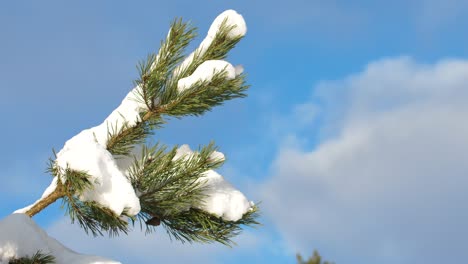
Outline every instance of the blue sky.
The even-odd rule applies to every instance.
[[[215,140],[229,160],[220,172],[251,198],[262,203],[262,228],[247,230],[238,239],[238,246],[231,249],[216,245],[184,245],[169,242],[163,231],[149,238],[138,232],[115,239],[87,237],[75,226],[69,225],[58,203],[35,217],[36,221],[53,236],[78,252],[102,255],[129,263],[184,263],[188,261],[206,263],[293,263],[296,251],[307,255],[316,248],[328,259],[341,263],[427,263],[456,262],[467,258],[468,212],[466,187],[468,183],[468,126],[466,120],[468,113],[468,38],[466,34],[468,2],[463,0],[365,1],[205,1],[169,1],[82,1],[71,3],[60,1],[10,1],[0,3],[0,108],[1,116],[0,143],[4,150],[0,163],[0,218],[38,198],[51,179],[44,173],[52,148],[60,149],[65,141],[83,129],[99,124],[119,103],[132,87],[132,80],[137,78],[136,64],[150,52],[155,51],[174,17],[184,17],[199,28],[200,36],[204,35],[213,19],[225,9],[235,9],[244,16],[248,27],[247,36],[231,54],[228,61],[245,67],[251,87],[248,98],[229,102],[202,117],[174,120],[156,134],[155,139],[170,144],[188,144],[195,146]]]

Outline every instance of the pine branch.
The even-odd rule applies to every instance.
[[[99,205],[93,202],[82,202],[74,196],[67,196],[64,197],[63,204],[67,205],[67,212],[70,216],[72,223],[73,223],[77,220],[80,225],[85,231],[87,234],[90,233],[94,236],[103,236],[105,232],[112,236],[118,236],[122,232],[126,234],[128,233],[128,222],[116,215],[109,209],[100,207]]]
[[[29,209],[25,212],[28,216],[32,217],[57,200],[61,198],[65,195],[65,190],[59,178],[57,178],[57,185],[55,189],[48,195],[37,202]],[[59,169],[55,164],[54,160],[50,159],[49,160],[47,171],[48,173],[52,174],[53,177],[57,177],[58,174],[59,176]],[[54,156],[56,156],[55,150],[54,152]]]
[[[192,61],[186,68],[178,69],[176,65],[182,61],[184,49],[195,36],[195,28],[179,19],[173,22],[165,42],[162,42],[158,55],[150,54],[147,60],[139,64],[140,77],[134,83],[141,88],[137,94],[142,102],[146,105],[147,109],[141,113],[141,121],[132,127],[124,125],[119,131],[111,131],[108,137],[107,148],[114,155],[128,155],[135,144],[140,144],[150,135],[155,128],[159,128],[165,123],[164,116],[172,116],[178,118],[190,115],[199,116],[228,100],[245,97],[245,92],[249,86],[245,84],[245,75],[240,75],[231,80],[227,80],[225,70],[215,74],[211,81],[198,82],[181,94],[177,90],[177,84],[180,79],[189,76],[202,63],[207,60],[225,59],[230,50],[235,47],[242,37],[228,37],[229,33],[235,26],[227,26],[227,20],[223,21],[213,41],[204,54],[196,51]]]
[[[138,122],[136,125],[132,126],[125,124],[118,129],[114,127],[111,127],[108,134],[107,149],[112,155],[117,156],[128,156],[131,152],[134,146],[142,144],[145,142],[146,138],[152,135],[154,130],[161,127],[164,123],[164,120],[155,115],[144,115],[141,119],[142,121]]]
[[[91,232],[94,236],[103,235],[103,232],[107,232],[111,236],[117,235],[121,232],[128,233],[128,223],[113,213],[110,209],[104,208],[93,202],[82,201],[78,198],[86,191],[92,188],[93,184],[90,180],[90,176],[85,172],[73,170],[69,168],[63,169],[55,166],[56,177],[60,179],[66,179],[64,186],[64,194],[62,206],[66,205],[66,211],[70,217],[73,224],[77,220],[86,233]]]
[[[137,90],[137,94],[140,99],[146,106],[148,111],[141,113],[141,121],[132,127],[125,125],[118,131],[110,131],[107,143],[107,149],[114,155],[128,155],[134,145],[143,143],[146,138],[151,135],[153,130],[160,127],[165,122],[161,117],[161,113],[155,110],[155,104],[159,104],[160,100],[172,92],[167,89],[166,84],[170,78],[174,69],[183,59],[183,52],[190,42],[196,35],[196,29],[180,19],[176,19],[171,25],[169,32],[165,41],[162,42],[158,54],[150,54],[146,61],[140,62],[138,67],[140,76],[135,82],[136,86],[142,88]]]
[[[196,36],[196,29],[189,24],[182,21],[182,19],[176,19],[171,25],[166,41],[162,42],[158,54],[150,54],[148,57],[146,62],[141,62],[138,67],[140,74],[140,78],[135,82],[136,86],[142,87],[141,97],[147,106],[148,109],[153,109],[156,100],[164,95],[166,91],[166,84],[176,66],[182,61],[184,57],[183,53],[185,49]]]
[[[255,220],[258,216],[258,207],[254,207],[249,211],[239,221],[226,221],[220,218],[198,209],[192,208],[189,210],[181,213],[172,218],[161,220],[163,225],[166,229],[170,237],[183,242],[187,242],[191,243],[195,242],[208,243],[218,242],[228,246],[234,245],[236,244],[231,240],[241,232],[243,226],[255,226],[260,224]]]
[[[180,19],[176,19],[172,24],[166,39],[161,44],[158,54],[150,54],[146,60],[138,65],[140,76],[135,82],[137,99],[146,108],[141,110],[138,122],[133,125],[126,123],[123,116],[123,124],[109,124],[106,148],[116,158],[130,156],[134,147],[145,143],[147,138],[153,134],[154,130],[161,127],[169,117],[181,118],[185,116],[199,116],[231,99],[245,97],[245,92],[249,87],[245,82],[245,76],[241,74],[232,79],[228,79],[226,70],[215,73],[210,80],[198,81],[182,92],[178,92],[178,81],[192,74],[204,61],[225,59],[228,53],[243,37],[233,37],[229,35],[234,26],[229,26],[225,18],[210,45],[196,50],[186,63],[182,62],[185,49],[196,34],[196,29]],[[218,168],[224,161],[210,159],[210,155],[215,151],[214,144],[199,149],[199,154],[181,159],[175,159],[176,148],[169,150],[164,146],[158,145],[153,148],[144,148],[141,160],[136,160],[130,174],[130,179],[140,198],[141,212],[137,217],[141,224],[145,222],[148,233],[152,231],[155,225],[162,224],[171,236],[179,240],[191,242],[206,242],[216,241],[228,245],[232,244],[231,238],[240,232],[240,225],[253,225],[258,224],[255,220],[257,208],[245,214],[243,218],[235,222],[226,221],[195,208],[204,198],[204,183],[199,180],[206,171]],[[128,233],[128,224],[121,217],[93,202],[81,201],[80,195],[94,187],[90,175],[83,171],[75,171],[68,168],[60,168],[52,160],[49,170],[57,179],[57,188],[49,195],[33,206],[27,213],[32,216],[61,197],[72,222],[77,221],[86,231],[96,236],[107,232],[111,235],[116,235],[120,232]]]
[[[81,194],[93,187],[93,183],[90,180],[91,176],[87,172],[73,170],[69,168],[61,168],[50,158],[48,171],[55,177],[57,177],[57,187],[51,194],[37,203],[25,213],[31,217],[58,199],[62,198],[62,207],[66,207],[66,212],[70,217],[73,224],[76,220],[87,233],[91,233],[93,236],[102,235],[106,232],[111,236],[116,236],[121,232],[128,233],[128,222],[113,213],[110,209],[104,208],[93,202],[81,201],[79,198]]]
[[[216,73],[210,81],[197,82],[188,89],[182,92],[178,97],[168,104],[159,106],[156,111],[163,113],[169,116],[173,116],[178,118],[189,115],[194,116],[198,116],[202,115],[216,106],[223,104],[224,101],[230,100],[236,98],[242,98],[246,96],[245,91],[250,87],[245,84],[245,76],[243,75],[236,76],[235,78],[230,80],[226,79],[226,71],[222,71]]]
[[[238,221],[225,221],[220,218],[193,207],[200,205],[205,197],[203,183],[200,179],[207,170],[215,169],[222,165],[223,160],[210,158],[216,149],[212,143],[194,154],[176,159],[176,147],[166,152],[167,147],[158,145],[152,148],[144,148],[140,159],[136,159],[130,171],[133,186],[141,193],[140,197],[141,211],[138,216],[141,227],[144,222],[148,233],[154,231],[156,226],[163,225],[171,237],[184,242],[201,242],[206,243],[217,242],[227,245],[233,244],[231,238],[239,233],[242,225],[252,226],[258,224],[255,220],[257,216],[257,210],[255,206]]]
[[[211,159],[210,156],[216,149],[212,143],[208,146],[201,148],[199,154],[188,156],[184,158],[174,159],[177,147],[167,152],[165,146],[157,145],[150,149],[144,147],[141,160],[136,160],[130,171],[130,178],[134,187],[139,193],[140,204],[142,209],[139,218],[145,222],[151,218],[156,216],[162,219],[176,215],[183,211],[187,211],[192,206],[204,198],[202,184],[204,183],[199,180],[207,170],[218,168],[224,161]]]
[[[177,83],[177,80],[188,76],[192,74],[198,66],[200,66],[204,61],[211,60],[224,60],[227,56],[228,52],[234,48],[237,44],[244,36],[233,37],[229,36],[230,32],[236,27],[232,25],[230,27],[227,23],[227,18],[221,24],[219,29],[209,47],[206,48],[206,51],[202,52],[201,50],[197,49],[194,53],[193,59],[190,64],[186,67],[178,70],[176,74],[169,80],[172,85],[168,85],[172,87]]]
[[[51,193],[47,196],[42,199],[38,202],[34,204],[31,208],[24,213],[31,217],[35,215],[41,211],[48,206],[52,204],[59,199],[63,197],[65,193],[64,192],[61,184],[58,184],[56,189]]]
[[[154,108],[141,113],[141,121],[133,126],[123,125],[120,130],[110,130],[107,143],[107,149],[114,155],[128,156],[135,145],[144,143],[147,137],[153,134],[154,129],[159,128],[166,122],[162,116],[172,116],[178,118],[185,116],[198,116],[202,115],[216,106],[222,105],[224,101],[231,100],[237,98],[242,98],[246,96],[245,92],[249,87],[245,82],[245,76],[242,74],[232,79],[226,79],[226,72],[222,71],[215,74],[210,81],[197,82],[191,87],[180,94],[173,100],[167,103],[154,106]]]

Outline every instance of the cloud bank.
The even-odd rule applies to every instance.
[[[263,207],[292,250],[297,249],[308,253],[314,248],[320,248],[327,256],[347,256],[342,259],[332,259],[339,263],[433,263],[448,262],[468,258],[468,252],[462,248],[468,243],[468,193],[466,189],[468,182],[468,61],[458,60],[445,60],[432,64],[420,64],[406,57],[381,60],[371,63],[361,72],[336,81],[322,82],[316,87],[309,103],[319,106],[322,122],[315,128],[320,131],[317,145],[312,149],[305,149],[295,144],[285,144],[280,150],[272,166],[272,175],[262,187]],[[305,121],[308,113],[303,112]]]

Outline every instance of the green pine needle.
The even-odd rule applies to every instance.
[[[142,210],[140,215],[145,221],[152,217],[157,216],[161,218],[171,217],[189,209],[193,205],[198,203],[204,198],[202,184],[198,179],[208,170],[218,168],[224,162],[221,160],[214,160],[209,157],[216,149],[213,144],[201,148],[198,153],[187,157],[174,160],[177,148],[175,147],[168,151],[166,147],[158,145],[152,148],[143,148],[142,159],[136,160],[130,171],[130,176],[133,186],[139,192],[140,203]]]
[[[179,214],[174,218],[162,220],[163,225],[171,238],[174,238],[184,243],[185,242],[194,243],[192,242],[209,243],[217,242],[229,246],[235,245],[232,238],[238,235],[242,230],[242,226],[255,226],[260,224],[255,220],[258,216],[258,208],[254,206],[251,210],[244,215],[239,221],[226,221],[201,210],[193,208]]]
[[[167,115],[179,118],[185,116],[199,116],[209,111],[215,106],[222,105],[225,101],[237,98],[242,98],[246,96],[245,92],[249,86],[245,84],[245,76],[243,75],[236,76],[235,78],[230,80],[226,79],[226,71],[222,71],[216,73],[210,81],[197,82],[183,92],[174,100],[172,102],[165,105],[161,105],[157,110],[166,114]]]
[[[44,254],[40,252],[42,251],[38,251],[31,257],[27,256],[16,259],[16,258],[9,260],[8,264],[51,264],[56,263],[55,261],[55,257],[49,254]]]
[[[209,158],[216,149],[213,142],[193,154],[174,160],[177,147],[168,151],[165,146],[156,145],[152,148],[144,148],[140,159],[136,159],[130,173],[133,185],[140,194],[141,211],[138,216],[141,225],[146,222],[146,232],[150,233],[156,229],[151,220],[156,218],[159,225],[160,221],[171,237],[184,242],[201,242],[206,243],[217,242],[227,245],[233,245],[231,238],[239,233],[242,225],[250,226],[258,224],[255,220],[258,210],[255,206],[237,222],[227,221],[195,208],[202,203],[204,196],[203,182],[199,180],[207,170],[215,169],[222,165],[223,160],[216,160]]]
[[[237,44],[243,37],[243,36],[236,37],[232,38],[228,36],[230,32],[235,26],[227,26],[227,18],[221,24],[219,29],[212,42],[204,54],[197,49],[194,53],[194,57],[192,62],[185,68],[180,70],[178,74],[173,77],[171,81],[189,76],[194,72],[197,67],[207,60],[224,60],[227,56],[229,51],[234,48]]]
[[[241,74],[230,80],[226,79],[227,71],[217,72],[210,81],[199,81],[182,92],[178,91],[177,84],[180,79],[189,76],[206,60],[221,60],[226,58],[228,53],[241,40],[242,36],[232,38],[228,36],[233,27],[224,20],[212,42],[205,52],[195,50],[192,62],[181,68],[185,50],[196,35],[196,28],[178,18],[172,22],[167,38],[162,42],[158,54],[149,54],[147,59],[138,65],[139,77],[134,83],[138,88],[137,100],[147,107],[140,114],[140,119],[135,125],[123,124],[108,124],[107,150],[116,158],[130,157],[136,145],[143,145],[151,135],[172,117],[179,118],[186,116],[200,116],[229,100],[245,97],[248,86],[245,81],[245,75]],[[200,148],[198,154],[185,158],[174,160],[177,148],[169,149],[165,146],[159,144],[151,148],[144,147],[140,157],[135,159],[129,175],[132,184],[139,195],[141,210],[137,217],[140,221],[141,227],[145,223],[147,232],[153,231],[156,225],[162,224],[172,238],[186,242],[199,242],[208,243],[216,241],[228,245],[233,245],[232,238],[240,232],[242,224],[249,226],[258,224],[255,220],[259,210],[256,206],[240,220],[235,222],[226,221],[197,209],[204,198],[203,182],[199,180],[207,170],[216,169],[222,165],[223,160],[213,160],[209,157],[216,149],[213,144]],[[77,221],[84,230],[96,236],[106,232],[112,235],[129,232],[127,222],[107,208],[103,208],[92,202],[82,202],[79,195],[93,186],[90,176],[85,172],[59,168],[52,160],[48,170],[55,176],[66,180],[61,187],[64,191],[63,202],[72,221]]]
[[[86,233],[90,232],[93,236],[102,235],[106,232],[111,236],[117,236],[121,232],[128,233],[128,223],[115,214],[108,208],[104,208],[93,202],[84,202],[79,199],[79,196],[85,191],[91,189],[93,185],[90,180],[91,176],[86,172],[73,170],[69,168],[63,169],[54,164],[48,169],[55,174],[54,175],[60,179],[66,179],[65,183],[61,183],[61,187],[64,191],[64,196],[62,200],[62,207],[66,207],[66,213],[70,216],[72,223],[78,220],[79,225],[84,229]]]

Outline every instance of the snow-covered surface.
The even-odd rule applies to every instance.
[[[37,251],[41,251],[41,253],[53,255],[56,259],[56,263],[79,264],[116,264],[121,263],[100,257],[80,254],[68,249],[53,238],[48,236],[31,218],[24,214],[12,214],[0,221],[0,264],[7,264],[11,258],[17,258],[34,255]]]
[[[209,170],[198,180],[204,183],[206,196],[203,202],[197,208],[210,213],[228,221],[236,221],[241,219],[244,214],[251,210],[254,202],[249,202],[245,195],[235,188],[219,174],[213,170]],[[193,152],[188,145],[183,145],[178,149],[174,159],[188,158],[193,155],[197,155],[197,153]],[[224,160],[224,155],[220,152],[215,152],[209,157],[213,159],[220,159]]]
[[[222,13],[216,17],[209,29],[207,35],[203,40],[197,49],[193,52],[177,67],[175,71],[176,75],[180,70],[184,69],[192,63],[195,54],[202,55],[205,53],[213,41],[218,31],[219,31],[223,21],[226,20],[226,26],[231,26],[233,27],[227,36],[227,37],[234,38],[240,36],[245,36],[247,31],[247,27],[245,21],[242,16],[234,10],[227,10]]]
[[[219,73],[225,71],[226,73],[226,79],[234,79],[236,76],[236,68],[229,63],[225,61],[221,60],[207,60],[197,67],[193,74],[185,78],[181,78],[178,82],[178,91],[181,92],[189,88],[194,84],[199,81],[201,82],[206,81],[210,81],[216,73]]]

